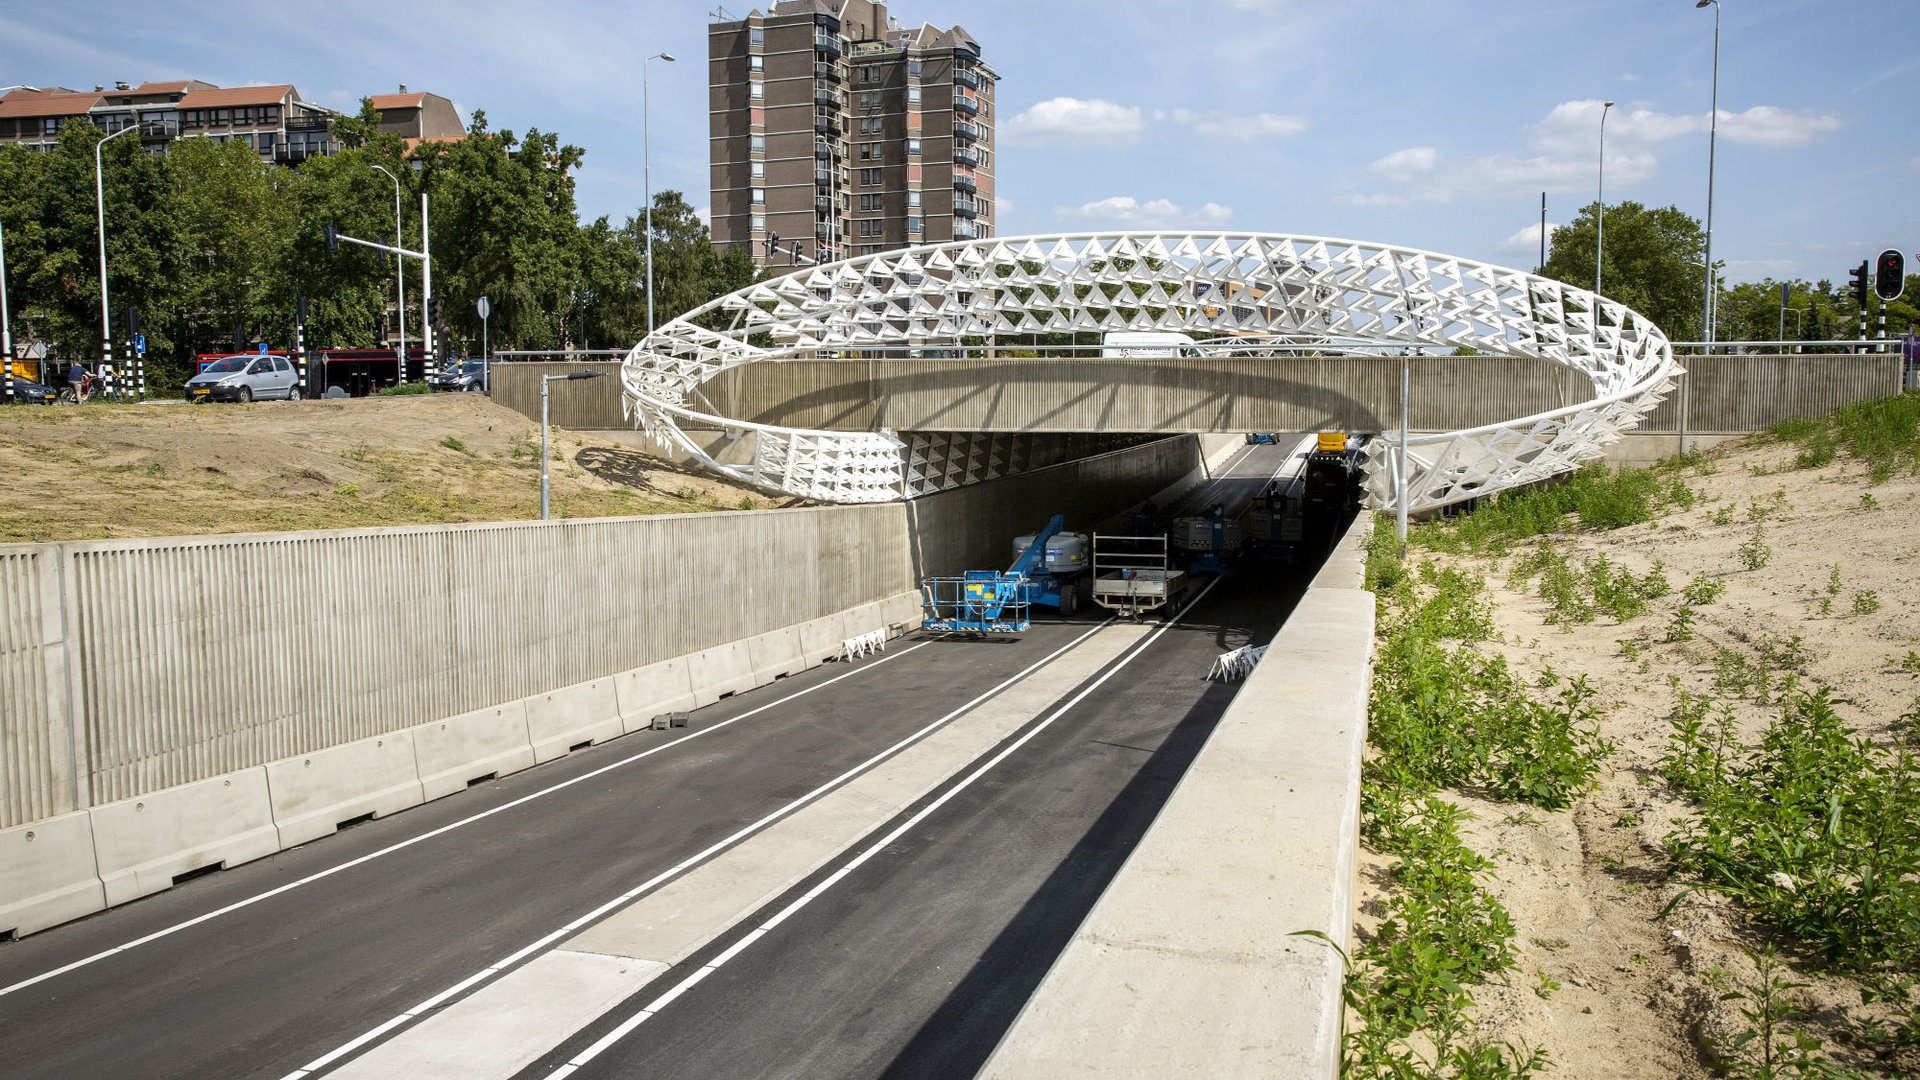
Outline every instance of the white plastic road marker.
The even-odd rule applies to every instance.
[[[668,1005],[895,842],[1047,728],[1148,649],[1158,637],[1180,621],[1221,580],[1216,576],[1181,610],[1087,686],[901,824],[732,945],[645,1006],[641,1010],[550,1074],[550,1080],[565,1078],[613,1046]]]
[[[0,997],[90,965],[321,880],[541,798],[718,730],[867,671],[931,643],[921,642],[903,650],[741,714],[535,792],[411,838],[247,898],[10,985],[0,987]]]
[[[423,1016],[571,934],[599,920],[748,837],[789,816],[1023,680],[1114,622],[1110,617],[1005,680],[836,777],[778,809],[510,954],[286,1075],[282,1080],[300,1080],[332,1065],[378,1039]],[[575,1017],[583,1024],[592,1017]],[[912,647],[918,649],[930,642],[923,642]],[[660,972],[646,973],[647,980]]]

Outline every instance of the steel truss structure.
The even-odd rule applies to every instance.
[[[755,424],[721,416],[699,387],[728,368],[761,361],[976,347],[1006,335],[1151,330],[1186,332],[1207,345],[1236,349],[1310,346],[1324,353],[1390,355],[1430,348],[1529,357],[1564,365],[1589,378],[1594,395],[1580,404],[1473,429],[1407,437],[1404,476],[1408,510],[1415,513],[1567,471],[1600,454],[1662,401],[1681,372],[1665,334],[1639,313],[1558,280],[1465,259],[1392,245],[1286,234],[1197,232],[1081,234],[993,238],[894,251],[809,267],[754,284],[662,325],[627,354],[622,371],[627,416],[662,446],[681,451],[713,470],[771,491],[838,503],[892,501],[937,491],[953,470],[888,432],[836,432]],[[1368,444],[1368,504],[1392,508],[1401,489],[1400,432]],[[688,432],[718,430],[750,449],[745,463],[722,463]]]

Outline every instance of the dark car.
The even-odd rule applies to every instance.
[[[15,375],[12,379],[13,400],[17,403],[36,404],[51,404],[57,399],[57,390],[19,375]]]
[[[426,379],[430,390],[450,392],[486,392],[486,367],[481,361],[465,361],[447,367]]]

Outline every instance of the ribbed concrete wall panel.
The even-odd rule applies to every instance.
[[[79,658],[74,680],[93,766],[82,782],[84,805],[95,805],[426,723],[744,639],[898,593],[910,581],[902,510],[898,505],[606,520],[148,540],[41,547],[0,558],[0,589],[6,589],[6,693],[24,706],[7,712],[6,821],[32,820],[66,808],[50,797],[67,762],[60,726],[30,713],[61,697],[30,680],[53,645],[35,644],[31,560],[66,560],[73,586],[67,640]]]
[[[39,546],[0,545],[0,829],[77,809],[73,782],[76,770],[68,725],[65,648],[61,623],[59,560],[53,549]]]
[[[1691,435],[1737,434],[1761,430],[1790,417],[1818,417],[1855,402],[1899,394],[1902,358],[1896,354],[1859,355],[1740,355],[1682,356],[1677,359],[1689,370],[1683,382],[1687,433]],[[1640,434],[1678,432],[1683,393],[1675,391],[1635,431]]]

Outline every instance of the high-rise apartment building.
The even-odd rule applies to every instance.
[[[710,26],[711,233],[716,250],[745,245],[762,266],[786,267],[993,234],[994,73],[982,60],[980,47],[963,28],[903,27],[888,15],[886,4],[867,0],[779,0],[766,11]]]

